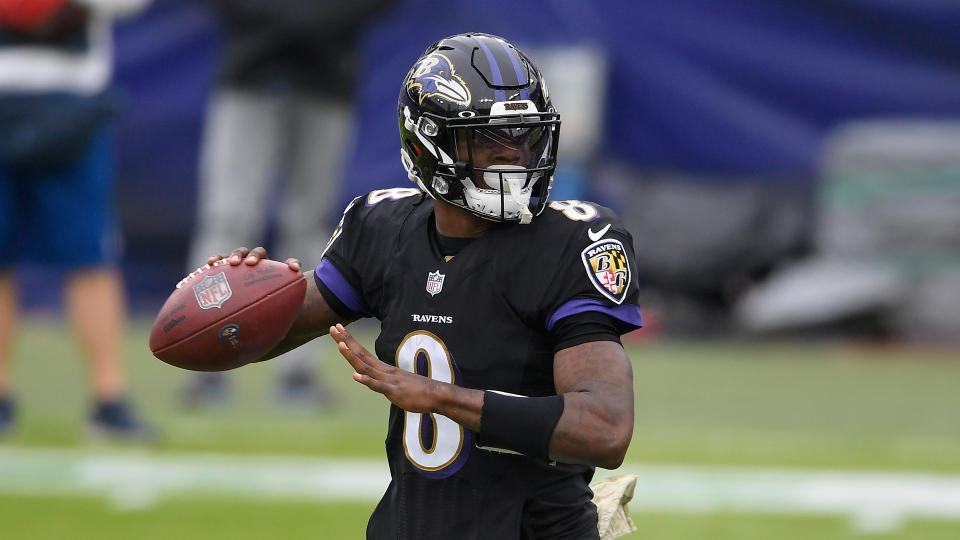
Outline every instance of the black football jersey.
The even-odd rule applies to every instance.
[[[533,396],[554,396],[552,327],[562,318],[588,311],[608,314],[622,333],[641,326],[632,239],[611,210],[581,201],[554,201],[530,225],[500,224],[465,246],[454,257],[444,257],[437,246],[432,202],[415,189],[377,190],[350,203],[315,273],[332,305],[350,310],[350,315],[376,317],[382,324],[374,351],[382,361],[438,380],[470,388]],[[597,516],[588,486],[594,468],[560,463],[478,447],[476,434],[441,415],[406,412],[391,405],[386,446],[392,481],[368,523],[368,538],[419,539],[597,538]]]

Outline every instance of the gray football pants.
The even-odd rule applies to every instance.
[[[275,242],[268,255],[273,259],[299,258],[306,273],[315,267],[330,235],[332,214],[339,199],[340,175],[352,132],[352,110],[344,102],[311,96],[248,92],[221,88],[214,96],[208,110],[200,166],[197,225],[188,261],[189,270],[201,266],[211,254],[227,254],[235,247],[254,247],[266,243],[266,232],[274,203],[279,203],[276,213]],[[271,361],[283,372],[306,367],[331,344],[319,339]]]

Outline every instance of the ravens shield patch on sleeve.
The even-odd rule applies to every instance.
[[[616,304],[620,304],[624,301],[632,278],[631,271],[626,251],[620,241],[612,239],[603,239],[590,245],[582,251],[582,261],[585,267],[589,278],[596,289]]]

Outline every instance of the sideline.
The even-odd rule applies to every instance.
[[[363,460],[276,456],[253,456],[188,453],[161,453],[133,450],[25,448],[0,448],[0,495],[66,495],[110,497],[119,511],[145,509],[163,497],[256,498],[304,500],[377,501],[390,479],[385,460]],[[881,533],[897,530],[904,520],[914,518],[960,520],[960,475],[887,472],[867,472],[690,466],[648,466],[627,463],[615,472],[598,470],[597,478],[630,472],[639,476],[630,512],[657,511],[701,513],[729,512],[850,516],[857,531]]]

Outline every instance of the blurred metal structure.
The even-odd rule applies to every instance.
[[[757,332],[826,324],[846,318],[872,314],[884,318],[894,335],[925,340],[950,341],[960,339],[960,150],[960,121],[895,119],[857,121],[839,126],[826,141],[823,163],[823,175],[817,201],[819,214],[814,241],[816,252],[811,258],[788,267],[746,295],[738,307],[739,318],[746,327]]]

